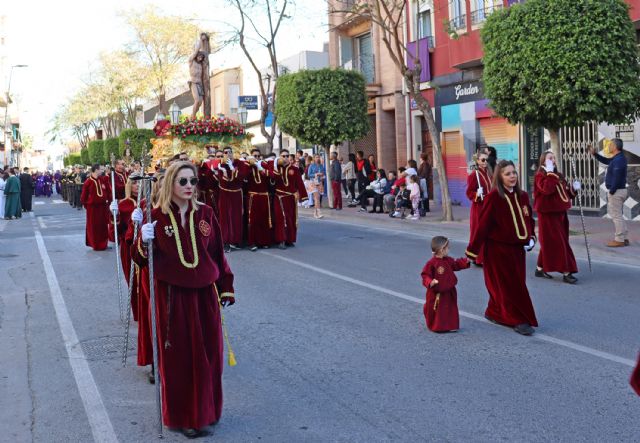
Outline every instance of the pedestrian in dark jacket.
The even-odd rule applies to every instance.
[[[605,185],[609,193],[608,197],[607,212],[613,221],[615,228],[615,236],[614,240],[607,243],[608,247],[623,247],[629,245],[628,234],[626,223],[623,217],[623,209],[624,203],[628,196],[626,187],[627,183],[627,160],[623,151],[623,142],[620,138],[615,138],[611,141],[614,151],[614,155],[610,158],[605,157],[595,152],[593,147],[590,148],[590,153],[600,162],[608,166],[605,179]]]
[[[360,203],[360,195],[362,195],[366,189],[370,182],[369,177],[371,170],[371,166],[369,162],[364,156],[363,151],[358,151],[356,155],[356,175],[357,179],[359,196],[356,200],[351,206],[355,207],[355,203]]]
[[[330,170],[329,172],[333,195],[333,208],[337,210],[341,210],[342,208],[341,181],[342,179],[342,167],[340,161],[338,160],[338,156],[337,152],[332,152],[331,155]]]

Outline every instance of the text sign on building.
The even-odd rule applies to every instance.
[[[436,106],[444,106],[453,104],[473,102],[485,99],[484,98],[483,84],[479,81],[466,82],[458,83],[436,89]]]
[[[620,138],[624,142],[634,142],[634,125],[616,125],[615,128],[616,138]]]
[[[238,98],[239,102],[239,106],[243,106],[248,110],[258,110],[258,96],[239,96]]]
[[[524,163],[526,179],[526,190],[531,194],[533,193],[534,185],[534,178],[539,166],[539,160],[544,149],[544,129],[540,128],[535,128],[524,126]]]

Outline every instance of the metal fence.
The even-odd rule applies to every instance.
[[[564,175],[572,181],[576,179],[582,183],[583,189],[583,204],[585,210],[596,211],[600,211],[599,182],[598,165],[596,160],[590,154],[588,148],[590,145],[596,147],[598,142],[598,124],[595,122],[589,122],[583,126],[571,128],[564,128],[560,130],[561,152],[561,162],[560,166]],[[575,177],[572,167],[571,162],[575,159],[576,170]]]

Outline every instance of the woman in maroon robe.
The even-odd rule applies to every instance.
[[[158,204],[152,211],[152,223],[145,223],[141,229],[141,238],[132,249],[133,259],[144,265],[147,256],[146,243],[153,240],[154,250],[154,267],[159,360],[159,369],[162,381],[163,421],[169,428],[180,428],[187,437],[197,437],[203,427],[217,423],[221,416],[222,402],[223,337],[222,333],[220,307],[234,304],[233,276],[225,259],[220,229],[211,207],[197,203],[197,170],[193,164],[186,162],[176,162],[167,169]]]
[[[108,231],[109,219],[111,215],[109,211],[109,204],[111,200],[111,189],[109,183],[104,178],[99,176],[100,170],[100,166],[96,164],[91,167],[91,173],[85,182],[83,186],[80,199],[81,203],[86,209],[86,245],[91,247],[98,252],[107,248],[109,236]]]
[[[575,191],[580,190],[580,183],[576,181],[571,187],[564,176],[557,171],[555,155],[550,151],[543,153],[540,159],[540,167],[534,178],[534,208],[538,215],[538,235],[540,247],[535,276],[543,278],[552,278],[549,272],[559,272],[563,274],[563,281],[570,284],[575,284],[578,280],[572,275],[578,271],[576,261],[569,242],[569,223],[567,212],[572,206],[571,200],[576,196]]]
[[[485,316],[490,321],[507,326],[513,327],[516,332],[525,335],[531,335],[538,324],[526,284],[526,268],[525,251],[530,251],[535,244],[534,223],[528,195],[519,188],[515,166],[512,161],[502,160],[497,164],[493,182],[493,189],[485,198],[477,229],[473,233],[466,254],[474,260],[482,250],[485,258],[484,271],[485,282],[490,298]]]
[[[459,312],[457,302],[457,292],[456,288],[457,280],[454,272],[469,268],[469,262],[467,258],[455,259],[448,256],[449,248],[449,240],[445,237],[437,236],[432,239],[431,247],[434,255],[425,265],[421,274],[423,285],[427,288],[426,299],[423,311],[428,329],[434,332],[451,332],[459,329]]]
[[[485,198],[492,188],[490,172],[488,165],[488,152],[481,150],[474,155],[475,167],[473,171],[468,175],[466,193],[467,198],[471,201],[470,218],[470,235],[472,236],[474,231],[477,227],[482,206]],[[483,262],[482,250],[474,261],[476,265],[481,266]]]

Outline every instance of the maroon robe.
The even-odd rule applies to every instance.
[[[547,272],[574,273],[578,272],[576,260],[569,242],[569,223],[567,212],[572,206],[571,200],[576,195],[563,177],[555,173],[548,173],[542,169],[536,173],[534,180],[534,208],[538,215],[538,236],[540,244],[540,252],[538,257],[537,266]]]
[[[467,198],[471,201],[470,216],[470,237],[472,236],[474,231],[477,227],[479,218],[484,200],[491,190],[492,185],[491,179],[486,168],[484,169],[478,168],[477,173],[473,171],[468,175],[466,193]],[[483,265],[483,255],[481,250],[474,262],[479,265]],[[477,198],[478,180],[483,188],[483,198]]]
[[[275,170],[269,170],[270,176],[275,180],[276,192],[274,200],[274,241],[277,243],[295,243],[297,239],[298,213],[298,201],[306,201],[308,197],[301,174],[297,167],[290,165],[284,167],[280,166]]]
[[[114,170],[115,194],[117,200],[125,199],[125,190],[127,178],[127,174],[119,172]],[[109,179],[110,181],[110,176]]]
[[[215,216],[219,218],[218,199],[219,201],[219,185],[218,178],[214,172],[210,168],[207,164],[203,164],[198,171],[198,188],[200,196],[200,200],[213,208]]]
[[[229,167],[224,163],[222,167],[227,170],[226,177],[222,171],[218,171],[219,191],[219,220],[223,239],[225,244],[231,244],[238,245],[242,243],[243,235],[243,215],[244,211],[243,198],[243,184],[246,173],[244,162],[234,160],[234,171],[230,171]]]
[[[485,198],[477,229],[473,234],[466,254],[472,258],[476,258],[481,249],[484,254],[485,261],[483,269],[486,285],[490,298],[485,314],[489,318],[503,325],[514,326],[525,323],[534,326],[538,325],[531,299],[526,284],[526,263],[524,246],[528,244],[531,238],[535,238],[532,211],[527,193],[521,192],[519,196],[515,192],[506,192],[504,197],[500,196],[497,189],[493,189]]]
[[[220,228],[211,208],[203,204],[197,209],[188,206],[186,229],[182,224],[178,208],[173,204],[171,210],[178,229],[173,227],[168,214],[163,214],[160,207],[153,210],[152,217],[156,222],[154,244],[154,273],[157,304],[159,367],[162,382],[163,422],[167,427],[200,429],[218,421],[222,411],[223,336],[221,324],[219,296],[234,301],[233,286],[233,276],[225,259]],[[146,247],[140,239],[132,246],[132,258],[141,265],[146,265]],[[197,251],[194,251],[191,240],[192,231]],[[179,255],[178,239],[183,253],[182,260]]]
[[[630,383],[635,392],[640,396],[640,357],[639,357],[637,366],[632,374],[630,381]]]
[[[450,257],[439,258],[435,256],[425,264],[421,274],[423,285],[427,288],[426,301],[423,310],[428,329],[435,332],[442,332],[451,331],[459,329],[459,314],[457,302],[457,292],[456,290],[457,278],[453,272],[468,268],[470,265],[466,258],[454,259]],[[432,287],[430,285],[434,279],[439,282]]]
[[[270,246],[273,242],[273,236],[272,231],[273,225],[272,221],[271,200],[269,194],[269,178],[265,171],[259,171],[254,165],[248,177],[248,200],[247,204],[248,220],[248,244],[252,246]]]
[[[107,248],[109,236],[108,231],[109,220],[111,216],[109,209],[109,204],[111,200],[111,190],[108,182],[103,176],[96,179],[89,176],[83,185],[80,199],[81,203],[86,209],[86,245],[92,247],[95,251],[104,250]]]

